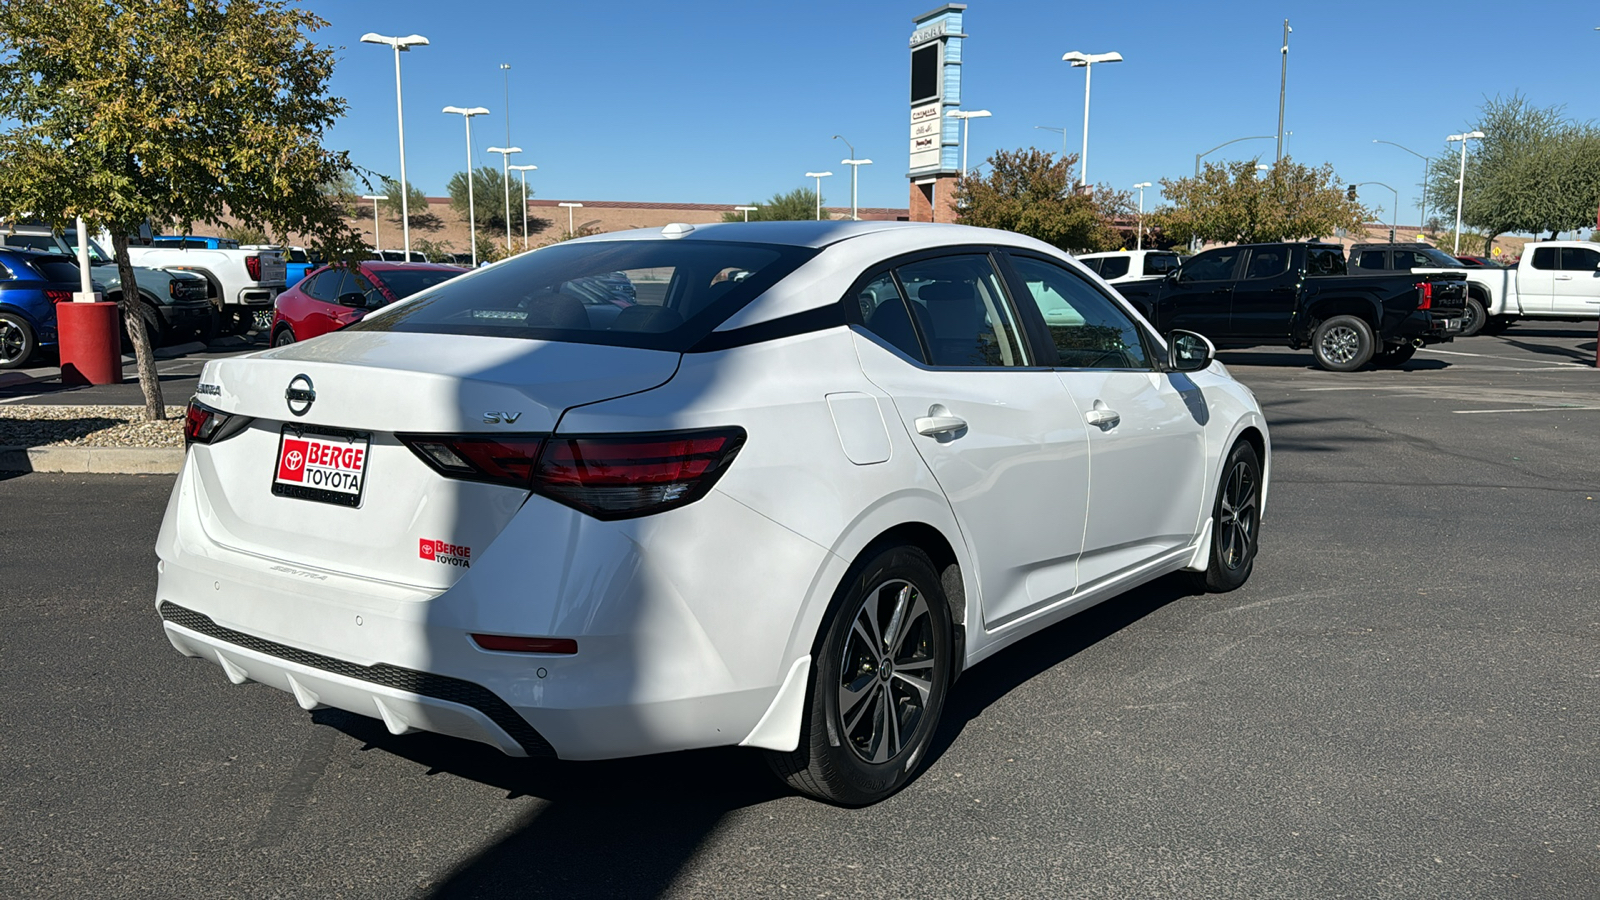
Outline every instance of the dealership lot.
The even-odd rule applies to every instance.
[[[1235,594],[1196,596],[1166,579],[1060,625],[968,672],[956,686],[928,769],[897,796],[868,810],[840,810],[781,792],[755,756],[731,750],[587,765],[510,760],[483,746],[425,735],[391,737],[380,723],[332,711],[303,714],[289,696],[259,685],[232,686],[215,666],[178,656],[164,641],[154,609],[154,539],[171,478],[25,475],[0,482],[7,549],[0,643],[0,896],[578,896],[1593,897],[1600,882],[1600,748],[1600,619],[1594,539],[1600,527],[1600,391],[1592,327],[1540,324],[1424,350],[1401,371],[1320,372],[1307,352],[1225,352],[1221,358],[1258,396],[1273,426],[1274,466],[1261,554],[1253,579]]]

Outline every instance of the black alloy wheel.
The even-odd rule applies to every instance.
[[[768,752],[768,759],[775,772],[794,788],[815,797],[845,806],[865,806],[890,796],[908,782],[924,758],[942,712],[952,669],[953,642],[948,602],[929,558],[919,548],[902,546],[882,551],[846,578],[844,601],[837,604],[813,663],[813,676],[799,746],[793,753]]]
[[[0,312],[0,369],[11,369],[23,366],[33,354],[36,348],[35,337],[32,330],[26,321],[14,314]]]
[[[1241,440],[1232,450],[1224,463],[1212,517],[1211,544],[1208,565],[1204,572],[1195,574],[1196,587],[1209,592],[1228,592],[1242,586],[1250,577],[1259,546],[1259,533],[1262,479],[1261,465],[1254,446]]]
[[[272,347],[281,347],[289,345],[295,342],[295,337],[289,327],[285,326],[278,331],[273,337],[271,343]]]

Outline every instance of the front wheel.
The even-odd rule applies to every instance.
[[[1318,364],[1324,369],[1341,372],[1350,372],[1361,368],[1371,360],[1375,349],[1372,328],[1367,322],[1355,316],[1339,315],[1324,321],[1317,326],[1313,336],[1313,349]]]
[[[1478,299],[1469,296],[1465,302],[1460,332],[1458,336],[1463,337],[1473,336],[1484,330],[1489,318],[1483,305]]]
[[[1209,592],[1227,592],[1238,588],[1248,580],[1259,545],[1259,533],[1262,479],[1261,464],[1253,446],[1241,440],[1231,451],[1223,466],[1211,523],[1211,545],[1206,571],[1194,575],[1196,587]]]
[[[12,313],[0,313],[0,369],[12,369],[21,367],[30,359],[37,347],[33,330],[25,320]]]
[[[806,717],[796,751],[767,753],[773,771],[795,789],[823,800],[847,806],[866,806],[888,797],[907,783],[923,760],[941,714],[952,670],[952,629],[947,600],[930,559],[918,548],[903,546],[885,550],[852,572],[816,655]]]

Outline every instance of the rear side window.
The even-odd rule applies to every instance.
[[[1533,268],[1543,270],[1557,270],[1557,248],[1551,247],[1541,247],[1535,249],[1531,264]]]
[[[1099,273],[1104,278],[1108,280],[1122,277],[1128,274],[1130,260],[1126,255],[1102,258],[1102,266]]]
[[[1561,269],[1567,271],[1595,271],[1600,264],[1600,250],[1578,247],[1562,247],[1560,251],[1560,257]]]
[[[402,299],[449,280],[463,273],[450,271],[394,271],[374,272],[375,276],[395,299]]]
[[[1097,274],[1100,274],[1105,258],[1103,257],[1090,258],[1080,259],[1081,264]]]
[[[78,284],[80,280],[80,273],[76,264],[57,259],[34,259],[28,264],[45,280],[53,282]]]
[[[1312,248],[1308,250],[1306,268],[1308,276],[1330,276],[1347,274],[1346,264],[1342,250],[1331,248]]]
[[[914,357],[942,367],[1010,367],[1030,365],[999,276],[986,254],[961,254],[909,263],[893,271],[898,294],[881,302],[866,322],[867,328]],[[919,350],[926,346],[926,358]]]
[[[1368,250],[1360,253],[1356,258],[1354,262],[1355,267],[1367,270],[1383,270],[1387,268],[1387,262],[1385,258],[1385,251],[1379,250]]]
[[[12,247],[49,251],[56,251],[60,249],[54,237],[39,235],[10,235],[5,238],[5,244]]]
[[[686,240],[570,242],[547,247],[423,290],[389,312],[363,320],[353,330],[457,334],[592,343],[686,352],[728,318],[816,253],[813,249],[776,245]]]

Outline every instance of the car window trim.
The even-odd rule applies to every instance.
[[[1149,364],[1145,367],[1076,367],[1061,365],[1053,338],[1049,337],[1048,326],[1044,321],[1036,303],[1032,304],[1031,313],[1048,342],[1051,352],[1050,357],[1057,363],[1049,368],[1058,371],[1081,372],[1109,371],[1122,372],[1164,372],[1160,362],[1165,357],[1165,347],[1128,301],[1114,292],[1108,293],[1092,280],[1083,277],[1059,260],[1035,251],[1003,248],[1008,275],[1016,279],[1016,290],[1026,290],[1025,280],[1011,264],[1011,257],[1023,258],[1056,266],[1079,280],[1106,299],[1127,317],[1139,336]]]

